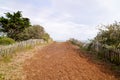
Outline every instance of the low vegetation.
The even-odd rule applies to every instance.
[[[23,69],[23,66],[26,60],[27,61],[29,59],[31,59],[34,55],[38,53],[38,49],[39,50],[46,46],[47,45],[48,45],[48,43],[46,44],[41,42],[40,40],[29,40],[26,42],[27,41],[22,42],[22,44],[20,43],[18,43],[16,44],[15,42],[14,46],[16,46],[18,44],[21,45],[24,43],[27,43],[34,42],[32,43],[36,45],[29,47],[25,47],[25,44],[24,46],[20,51],[20,47],[16,52],[17,53],[11,53],[9,54],[5,57],[0,57],[0,80],[24,80],[25,76],[26,78],[25,73]],[[13,49],[12,46],[11,48]],[[36,42],[37,41],[39,42]]]
[[[68,42],[70,42],[75,45],[79,46],[81,49],[84,43],[76,39],[72,38],[68,40],[70,41]]]
[[[0,37],[0,45],[7,45],[15,43],[15,40],[12,39],[7,37]]]

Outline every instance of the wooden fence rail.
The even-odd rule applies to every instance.
[[[120,49],[110,49],[106,47],[101,44],[102,45],[94,44],[93,43],[92,48],[91,50],[95,51],[97,56],[101,56],[100,57],[108,60],[113,63],[120,65]]]
[[[45,41],[41,39],[33,39],[25,41],[14,43],[16,44],[13,44],[6,46],[0,48],[0,56],[2,56],[10,54],[15,53],[19,51],[23,51],[23,50],[31,48],[36,46],[36,45],[45,43]]]

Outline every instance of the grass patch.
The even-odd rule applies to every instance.
[[[5,75],[4,74],[0,74],[0,80],[5,80]]]
[[[0,80],[24,80],[24,76],[25,76],[23,71],[22,68],[24,66],[22,66],[25,60],[30,59],[31,56],[32,58],[33,54],[36,54],[38,52],[35,50],[38,50],[40,46],[42,49],[43,47],[48,45],[51,43],[46,43],[44,44],[37,45],[33,47],[29,46],[25,48],[25,49],[15,53],[12,54],[14,55],[10,55],[13,57],[11,57],[4,55],[3,54],[5,61],[4,62],[0,62]]]
[[[12,39],[7,37],[0,37],[0,45],[7,45],[15,43],[15,40]]]
[[[13,54],[4,54],[0,55],[0,62],[7,63],[11,62],[11,60],[13,56]]]

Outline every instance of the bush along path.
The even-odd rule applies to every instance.
[[[24,62],[23,69],[25,76],[24,80],[119,80],[117,79],[116,79],[112,72],[106,69],[103,69],[102,65],[98,65],[91,61],[89,61],[89,58],[87,56],[85,57],[82,52],[79,51],[78,47],[72,45],[72,44],[66,42],[64,43],[53,43],[48,46],[47,46],[40,50],[37,50],[37,53],[32,57]]]

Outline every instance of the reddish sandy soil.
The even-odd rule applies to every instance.
[[[69,43],[65,42],[67,43],[54,43],[46,47],[41,50],[38,50],[38,54],[37,54],[30,59],[26,61],[23,67],[25,72],[26,76],[25,80],[118,80],[110,73],[106,73],[100,69],[100,67],[94,63],[90,61],[89,60],[87,57],[82,57],[83,55],[83,53],[78,51],[78,48]]]

